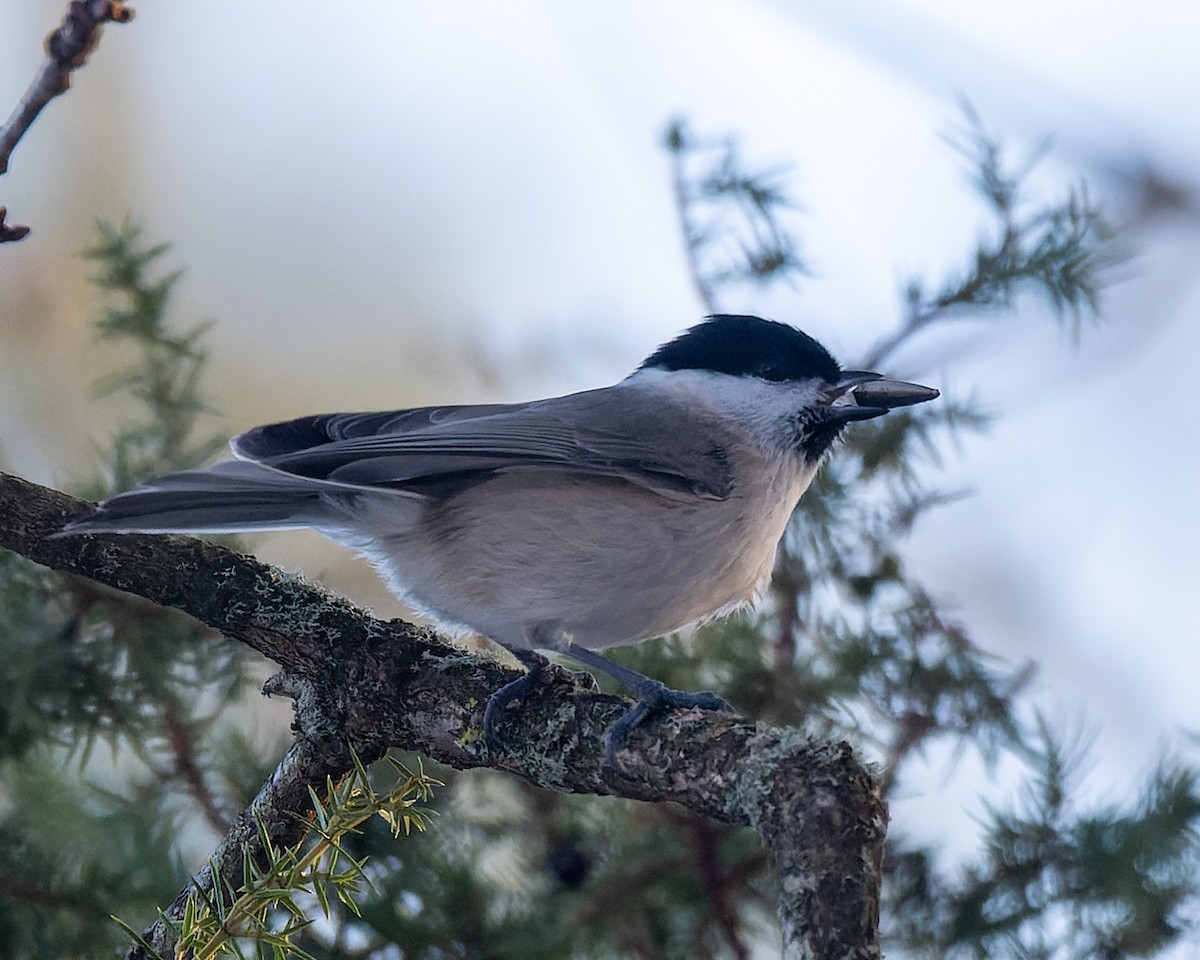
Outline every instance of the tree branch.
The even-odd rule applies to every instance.
[[[164,698],[158,705],[158,711],[161,716],[166,740],[172,755],[173,762],[168,770],[162,771],[164,775],[173,778],[182,783],[198,806],[209,826],[218,834],[229,829],[228,817],[222,812],[212,791],[206,782],[197,757],[193,732],[188,723],[181,714],[175,701],[169,698]]]
[[[687,135],[682,121],[675,121],[669,127],[666,136],[666,145],[671,157],[671,173],[672,191],[682,239],[688,272],[694,288],[707,313],[714,314],[719,312],[715,289],[699,263],[699,249],[703,241],[703,235],[693,216],[693,197],[684,166],[684,155],[687,144]]]
[[[13,150],[46,105],[69,88],[71,73],[83,65],[99,40],[103,24],[110,21],[125,23],[133,19],[134,11],[125,5],[124,0],[72,0],[60,26],[48,35],[45,42],[46,55],[29,87],[6,122],[0,129],[0,174],[6,173]],[[5,224],[6,209],[0,206],[0,243],[23,239],[30,231],[27,226]]]
[[[294,699],[297,742],[249,809],[242,814],[213,858],[215,872],[236,889],[242,882],[243,848],[257,857],[256,813],[281,844],[309,812],[308,786],[322,792],[326,777],[337,779],[351,768],[350,748],[367,762],[392,747],[415,750],[457,769],[484,767],[508,771],[551,790],[671,802],[720,822],[755,827],[776,859],[780,875],[780,912],[786,957],[877,958],[879,882],[887,813],[875,783],[847,744],[814,741],[796,729],[762,727],[724,713],[677,710],[634,731],[622,756],[625,772],[604,765],[603,733],[624,709],[624,700],[597,692],[564,670],[550,671],[546,685],[502,720],[503,751],[489,755],[480,732],[487,697],[516,673],[500,663],[466,653],[430,631],[398,620],[383,622],[295,577],[220,547],[184,537],[139,535],[53,538],[67,520],[90,514],[92,505],[0,472],[0,545],[56,570],[78,574],[183,611],[275,660],[285,668],[265,688]],[[213,877],[208,871],[195,881],[211,894]],[[167,915],[184,903],[182,893]]]

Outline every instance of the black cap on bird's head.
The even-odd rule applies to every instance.
[[[721,314],[711,316],[659,348],[641,366],[665,370],[704,370],[735,376],[751,376],[770,381],[783,382],[818,378],[831,383],[837,383],[840,372],[839,364],[818,341],[790,325],[753,316]]]
[[[643,363],[641,369],[677,370],[699,370],[780,383],[822,381],[819,405],[797,412],[797,424],[803,428],[799,442],[807,460],[818,461],[848,422],[878,417],[895,408],[924,402],[940,396],[936,389],[892,379],[871,371],[843,370],[829,352],[816,340],[790,325],[747,315],[713,315],[661,347]]]

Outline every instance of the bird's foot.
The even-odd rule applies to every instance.
[[[677,690],[599,655],[594,651],[568,641],[558,649],[589,667],[607,673],[636,695],[637,699],[607,730],[604,736],[605,764],[621,773],[626,772],[617,759],[617,754],[624,746],[629,734],[652,715],[670,710],[695,708],[725,712],[737,712],[733,706],[712,691],[688,692]]]
[[[549,663],[546,658],[532,651],[522,650],[512,650],[513,655],[526,667],[527,672],[501,687],[491,694],[485,706],[483,724],[485,742],[490,752],[497,752],[501,746],[497,731],[502,711],[512,703],[523,698],[541,683],[543,674]]]
[[[723,712],[736,712],[734,707],[721,697],[711,691],[689,692],[676,690],[566,640],[562,640],[557,648],[590,667],[609,673],[638,697],[604,733],[604,764],[622,774],[626,772],[616,756],[624,747],[629,734],[651,716],[673,710],[697,708]],[[525,648],[509,649],[526,668],[526,673],[498,689],[489,698],[485,707],[483,727],[487,748],[494,753],[501,748],[497,730],[503,711],[512,703],[525,697],[544,681],[544,674],[550,664],[544,656]],[[539,634],[535,639],[545,642],[545,638]]]
[[[737,712],[730,703],[711,691],[687,692],[673,689],[659,682],[643,678],[645,682],[638,685],[636,691],[638,698],[607,730],[604,736],[605,764],[621,773],[627,772],[616,756],[624,747],[629,734],[651,716],[671,710],[696,708],[724,712]]]

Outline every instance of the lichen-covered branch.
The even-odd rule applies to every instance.
[[[253,806],[240,817],[214,858],[215,871],[224,878],[240,875],[244,845],[255,844],[254,811],[274,830],[285,833],[307,809],[307,785],[318,789],[350,767],[350,749],[369,760],[391,747],[415,750],[455,768],[488,767],[508,771],[550,790],[674,802],[718,821],[755,827],[774,855],[780,874],[785,956],[877,958],[880,868],[887,813],[872,778],[846,744],[815,741],[795,729],[764,728],[729,714],[682,710],[649,722],[631,735],[620,772],[604,763],[603,733],[624,708],[621,699],[600,693],[566,670],[550,671],[547,685],[507,714],[499,730],[506,748],[490,755],[481,736],[483,706],[491,692],[513,677],[513,669],[454,647],[433,632],[399,621],[380,621],[302,580],[220,547],[177,536],[52,537],[67,520],[90,512],[90,503],[0,473],[0,545],[56,570],[77,574],[181,610],[264,654],[284,668],[266,687],[295,701],[297,743]]]

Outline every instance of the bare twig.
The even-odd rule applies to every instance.
[[[1121,253],[1112,245],[1113,231],[1098,208],[1090,201],[1085,184],[1069,191],[1061,201],[1031,213],[1021,213],[1026,205],[1022,190],[1024,181],[1044,153],[1045,145],[1019,166],[1004,162],[1002,144],[988,133],[970,104],[964,102],[965,129],[947,140],[970,164],[971,181],[995,218],[994,235],[981,238],[965,273],[959,278],[948,282],[937,295],[928,296],[919,281],[911,280],[906,291],[906,312],[897,329],[877,342],[860,362],[868,370],[880,365],[909,340],[931,325],[955,317],[974,317],[987,310],[1012,305],[1020,289],[1027,288],[1041,294],[1061,317],[1070,319],[1072,335],[1077,336],[1083,314],[1097,315],[1104,270],[1120,260]]]
[[[719,312],[719,291],[732,284],[763,285],[805,273],[795,240],[781,222],[780,213],[793,207],[782,185],[782,169],[749,171],[741,160],[735,138],[702,141],[693,137],[682,119],[670,122],[663,139],[671,159],[672,190],[690,279],[697,294],[709,314]]]
[[[720,844],[724,836],[709,819],[686,812],[683,817],[685,827],[689,830],[692,840],[691,850],[698,881],[712,907],[715,920],[726,943],[738,960],[748,960],[750,953],[740,934],[735,902],[731,895],[728,875],[720,859]]]
[[[187,612],[285,666],[266,690],[293,698],[298,742],[250,809],[242,814],[213,858],[213,874],[239,887],[245,852],[255,858],[255,816],[263,820],[272,835],[287,835],[308,807],[307,787],[318,791],[350,768],[350,749],[369,762],[391,747],[416,750],[454,768],[488,767],[505,770],[551,790],[673,802],[720,822],[753,826],[771,851],[781,875],[779,910],[787,957],[878,959],[879,888],[887,811],[872,778],[845,743],[815,741],[796,729],[760,727],[730,714],[676,710],[635,730],[622,754],[623,772],[605,764],[604,733],[626,707],[622,701],[581,685],[567,671],[552,671],[548,683],[502,720],[503,751],[489,754],[481,735],[483,707],[489,695],[515,672],[447,644],[433,632],[399,621],[379,622],[346,602],[250,558],[185,537],[140,535],[55,538],[65,521],[91,513],[91,504],[0,473],[0,545],[54,569],[76,573]],[[212,874],[196,880],[207,892],[214,891]]]
[[[13,150],[46,105],[69,88],[70,74],[84,64],[99,40],[103,24],[110,22],[126,23],[133,19],[134,11],[121,0],[72,0],[60,26],[48,35],[45,42],[46,55],[29,87],[6,122],[0,129],[0,174],[7,172]],[[4,208],[0,208],[0,242],[20,240],[30,232],[28,227],[4,224]]]
[[[230,827],[228,818],[221,810],[216,798],[204,778],[197,759],[193,732],[188,722],[181,714],[176,703],[167,697],[158,704],[165,734],[174,760],[170,775],[182,782],[198,805],[209,826],[219,834],[225,833]]]
[[[6,207],[0,206],[0,243],[15,241],[22,239],[30,232],[30,228],[24,225],[10,224],[6,223],[7,211]]]
[[[0,894],[32,905],[43,910],[67,910],[77,913],[84,914],[94,909],[94,905],[82,902],[72,897],[53,891],[42,889],[5,876],[0,876]]]

